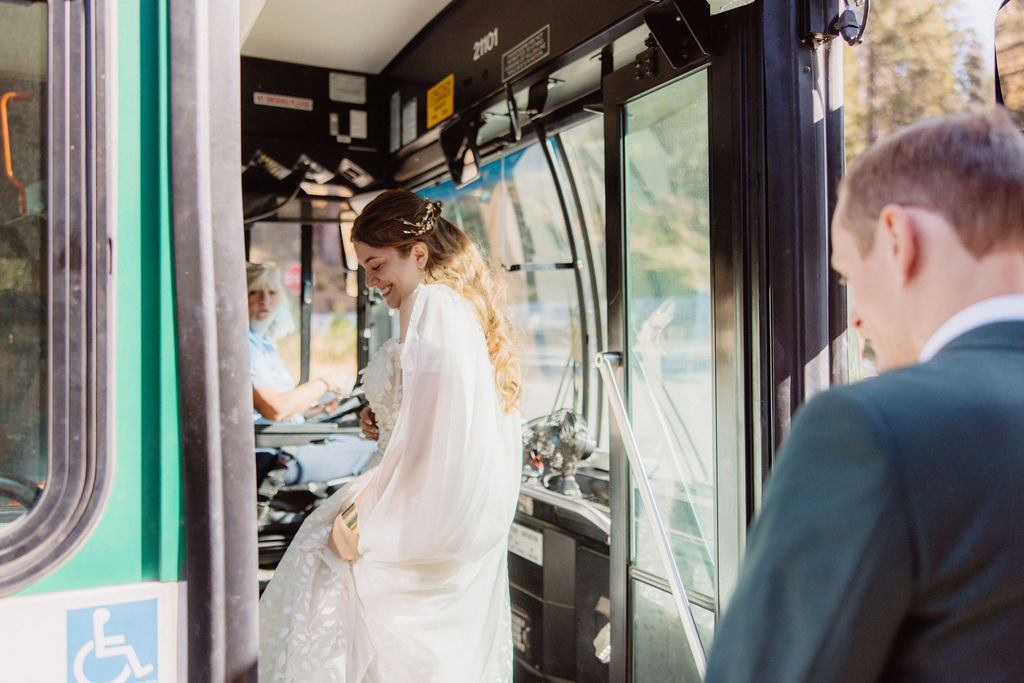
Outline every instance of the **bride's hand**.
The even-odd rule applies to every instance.
[[[371,408],[367,406],[360,412],[360,424],[361,430],[365,438],[369,440],[377,440],[379,436],[375,415]]]
[[[359,536],[358,532],[352,530],[346,525],[341,514],[338,514],[334,521],[331,532],[328,538],[327,545],[331,552],[340,559],[347,561],[353,561],[359,557],[358,546]]]

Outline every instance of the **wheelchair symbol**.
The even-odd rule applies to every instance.
[[[77,683],[125,683],[132,675],[138,679],[152,672],[155,667],[151,664],[143,666],[132,646],[125,644],[126,639],[124,635],[115,635],[109,636],[104,633],[104,626],[111,618],[110,612],[105,608],[98,608],[92,613],[93,639],[85,643],[76,654],[73,661],[73,672]],[[106,659],[114,657],[124,657],[126,661],[122,670],[116,677],[107,681],[93,681],[86,676],[84,669],[85,662],[91,652],[98,659]]]

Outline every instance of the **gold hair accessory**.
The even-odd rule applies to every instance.
[[[403,230],[403,234],[415,236],[421,236],[428,232],[436,227],[436,222],[440,214],[442,207],[442,201],[428,201],[423,216],[420,222],[411,222],[402,218],[399,222],[416,229],[412,230]]]

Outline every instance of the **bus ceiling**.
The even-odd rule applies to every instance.
[[[749,4],[751,0],[560,0],[560,12],[551,13],[549,0],[527,0],[497,5],[489,0],[392,0],[386,3],[323,0],[296,5],[288,0],[241,0],[242,59],[241,64],[243,180],[247,224],[272,215],[290,199],[324,195],[343,198],[398,184],[409,185],[448,173],[457,184],[471,180],[479,158],[518,142],[531,120],[571,104],[596,111],[600,104],[601,76],[634,60],[645,48],[646,36],[684,46],[678,53],[697,64],[705,56],[709,15]],[[659,36],[666,14],[684,16],[685,34]]]

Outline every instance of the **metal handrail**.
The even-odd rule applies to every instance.
[[[595,360],[603,381],[608,389],[608,396],[611,412],[620,430],[626,450],[627,460],[641,497],[647,516],[651,521],[657,546],[685,634],[693,655],[696,668],[700,676],[704,676],[706,669],[706,656],[689,603],[688,597],[676,564],[665,528],[658,513],[654,497],[626,411],[625,405],[611,366],[622,362],[621,354],[609,352],[598,353]]]

